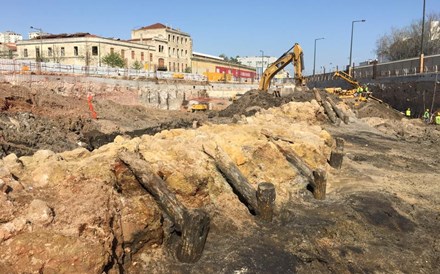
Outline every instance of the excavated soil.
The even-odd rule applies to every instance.
[[[220,112],[194,113],[148,109],[138,105],[125,106],[104,98],[94,98],[93,103],[98,116],[97,121],[91,118],[86,98],[66,97],[54,91],[41,91],[35,96],[30,89],[3,83],[0,87],[0,158],[12,153],[35,156],[17,159],[9,155],[4,162],[6,169],[0,166],[1,203],[6,206],[0,217],[0,273],[343,273],[437,273],[440,262],[440,180],[440,129],[434,125],[426,125],[418,120],[408,120],[389,106],[373,101],[367,103],[341,102],[333,97],[351,118],[348,124],[332,125],[317,105],[308,103],[313,97],[311,92],[299,91],[288,97],[277,98],[267,93],[249,91],[236,102]],[[114,158],[114,146],[121,146],[137,152],[141,151],[145,159],[156,162],[160,175],[189,207],[204,206],[211,218],[211,227],[202,257],[195,264],[181,263],[175,258],[172,240],[175,236],[170,221],[159,209],[152,198]],[[289,185],[277,182],[277,194],[282,203],[277,204],[273,223],[264,223],[248,212],[219,177],[205,179],[193,165],[216,172],[194,149],[194,145],[211,138],[224,142],[224,146],[240,145],[234,155],[235,163],[254,181],[290,177]],[[281,122],[295,142],[290,145],[298,149],[304,141],[325,143],[324,148],[306,145],[302,155],[321,163],[333,145],[328,140],[339,136],[345,140],[345,156],[342,168],[338,171],[327,166],[328,174],[327,195],[325,200],[315,200],[305,184],[279,156],[263,136],[256,138],[256,149],[246,139],[261,122],[264,128]],[[193,127],[194,121],[206,126],[197,131],[185,130]],[[37,150],[44,149],[60,152],[75,148],[74,152],[55,153]],[[259,173],[274,170],[268,178]],[[272,107],[281,107],[276,111],[263,111]],[[171,172],[178,167],[182,175]],[[288,124],[299,125],[293,129],[288,128]],[[45,214],[34,215],[41,208]],[[130,137],[159,133],[154,136]],[[303,114],[309,118],[301,120]],[[127,235],[118,234],[126,230]],[[291,118],[280,115],[289,114]]]

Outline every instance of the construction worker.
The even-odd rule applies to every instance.
[[[357,92],[356,96],[359,96],[360,97],[363,92],[363,90],[362,86],[360,86],[357,88]]]
[[[426,110],[423,115],[423,120],[424,118],[425,123],[429,123],[430,117],[429,109],[426,109]]]
[[[438,112],[435,118],[435,121],[436,125],[440,125],[440,112]]]
[[[411,116],[411,111],[409,107],[408,107],[405,113],[406,117],[410,118]]]

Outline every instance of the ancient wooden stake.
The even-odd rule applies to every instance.
[[[194,209],[196,210],[187,211],[184,218],[184,223],[181,237],[181,241],[176,252],[176,256],[180,261],[185,262],[196,262],[201,257],[204,247],[209,229],[209,225],[210,221],[208,214],[206,212],[199,209]]]
[[[325,112],[329,118],[332,123],[335,124],[337,123],[337,118],[334,112],[331,107],[331,105],[327,102],[329,101],[324,101],[323,100],[322,105],[324,108]]]
[[[337,106],[333,100],[329,97],[327,97],[327,101],[328,101],[335,112],[340,119],[346,124],[348,124],[349,120],[349,117],[338,107]]]
[[[118,154],[119,159],[131,170],[138,181],[154,198],[161,208],[170,218],[173,223],[176,230],[182,233],[181,241],[176,255],[179,260],[183,262],[194,262],[198,260],[202,253],[209,229],[210,219],[207,213],[199,209],[190,211],[179,202],[171,191],[167,187],[165,182],[158,176],[150,165],[145,161],[139,158],[136,154],[123,151]]]
[[[326,190],[326,186],[327,176],[325,171],[320,169],[313,170],[293,151],[284,149],[278,144],[274,141],[272,141],[280,151],[292,165],[296,167],[300,173],[308,179],[310,187],[312,188],[312,193],[316,199],[325,199]]]
[[[318,89],[314,88],[313,89],[314,95],[317,102],[321,105],[322,105],[322,99]]]
[[[259,216],[263,221],[267,222],[271,222],[273,218],[274,202],[275,202],[276,194],[274,185],[271,183],[265,182],[258,184],[257,195],[257,200],[259,211]]]
[[[225,152],[218,146],[214,149],[207,147],[209,146],[204,145],[203,148],[204,152],[215,160],[215,164],[217,168],[222,174],[233,189],[241,201],[249,208],[250,212],[256,215],[258,214],[258,207],[255,189],[249,184],[247,180],[235,164]]]
[[[336,137],[336,145],[335,149],[332,150],[329,161],[330,166],[336,169],[340,169],[342,165],[344,154],[344,139],[338,137],[337,139]]]
[[[318,169],[313,171],[313,180],[310,184],[312,188],[312,192],[314,196],[315,199],[324,200],[325,198],[326,193],[326,189],[327,175],[325,171],[321,169]]]

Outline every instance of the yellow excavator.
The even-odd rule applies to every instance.
[[[342,71],[335,71],[333,76],[334,78],[338,77],[342,79],[352,86],[352,89],[347,90],[337,89],[336,88],[334,92],[330,91],[331,89],[326,90],[332,93],[337,93],[337,95],[341,98],[353,98],[357,97],[358,101],[366,101],[370,95],[371,93],[364,92],[359,94],[357,92],[361,86],[357,80],[352,77],[348,74]]]
[[[275,75],[290,63],[294,63],[293,64],[295,71],[295,84],[298,86],[305,86],[305,80],[302,74],[302,72],[304,69],[303,53],[302,49],[298,43],[295,43],[293,47],[288,50],[265,70],[260,80],[259,85],[259,90],[264,91],[268,91],[271,81]]]

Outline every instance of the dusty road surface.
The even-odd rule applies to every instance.
[[[41,91],[35,97],[29,89],[4,83],[0,85],[0,139],[2,158],[0,164],[0,273],[437,273],[440,262],[440,129],[434,125],[425,125],[421,121],[404,119],[402,115],[382,104],[371,102],[356,105],[337,102],[349,117],[349,124],[332,125],[310,92],[299,92],[288,98],[276,98],[251,90],[224,111],[203,113],[171,112],[145,108],[139,105],[121,105],[114,101],[94,98],[94,107],[98,114],[97,121],[91,118],[86,98],[67,97],[52,91]],[[195,263],[181,263],[176,256],[176,245],[182,235],[152,196],[120,160],[120,151],[128,151],[145,160],[181,203],[187,208],[204,210],[210,218],[210,228],[201,258]],[[276,196],[273,222],[268,223],[253,215],[241,201],[203,148],[212,145],[222,148],[254,189],[261,182],[271,182],[275,185]],[[309,167],[325,169],[328,174],[326,200],[317,200],[307,188],[307,180],[286,159],[277,146],[294,151]],[[327,164],[337,136],[345,140],[342,169],[334,169]],[[274,141],[261,133],[269,132],[281,138]]]

